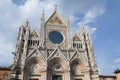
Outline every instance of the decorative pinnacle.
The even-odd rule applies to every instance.
[[[28,19],[28,17],[23,24],[23,26],[28,27],[29,24]]]
[[[81,27],[81,31],[84,32],[85,32],[85,27]]]
[[[42,10],[42,15],[41,20],[45,21],[44,20],[44,10]]]
[[[44,16],[44,9],[42,12],[42,16]]]
[[[57,11],[57,5],[55,4],[54,3],[55,11]]]
[[[66,19],[68,24],[70,24],[70,19],[68,15]]]

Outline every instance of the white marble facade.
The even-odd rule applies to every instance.
[[[41,22],[40,31],[37,31],[36,27],[31,33],[29,22],[28,21],[24,21],[26,22],[20,26],[17,40],[15,53],[14,62],[12,68],[15,75],[16,80],[99,80],[98,74],[98,70],[97,68],[92,45],[89,32],[85,29],[87,28],[81,27],[81,28],[79,33],[74,33],[76,34],[72,36],[72,33],[70,21],[69,17],[66,18],[66,21],[64,21],[62,17],[59,14],[57,10],[55,10],[48,20],[45,20],[43,11],[41,18]]]

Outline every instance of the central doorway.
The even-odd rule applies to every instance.
[[[52,75],[52,80],[62,80],[62,75]]]
[[[83,80],[80,78],[76,79],[73,80]]]
[[[36,78],[32,78],[34,79],[29,79],[32,80],[40,80]]]

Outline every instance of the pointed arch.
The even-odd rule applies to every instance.
[[[48,62],[48,69],[50,70],[54,69],[52,68],[55,67],[55,65],[60,65],[62,69],[62,70],[66,69],[68,65],[67,66],[67,62],[62,58],[58,57],[53,57],[55,58],[51,58]],[[56,67],[57,67],[58,66],[56,66]]]
[[[27,61],[26,60],[25,67],[25,71],[29,72],[30,71],[30,67],[32,64],[36,64],[35,63],[40,65],[40,66],[42,70],[42,66],[46,64],[44,64],[44,61],[43,61],[38,57],[32,57],[32,58]]]
[[[78,58],[75,59],[70,62],[70,70],[72,75],[82,75],[85,69],[86,71],[87,67],[88,66],[84,66],[86,65]]]
[[[34,57],[30,58],[30,59],[26,61],[24,69],[24,73],[25,77],[24,75],[24,80],[28,80],[31,76],[32,75],[36,76],[37,74],[37,78],[41,78],[40,77],[42,73],[42,71],[45,71],[46,70],[44,61],[43,61],[38,57]]]

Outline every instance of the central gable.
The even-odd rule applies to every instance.
[[[59,15],[56,10],[51,16],[46,23],[48,24],[57,25],[66,26],[66,24],[63,20],[61,16],[59,16]]]

